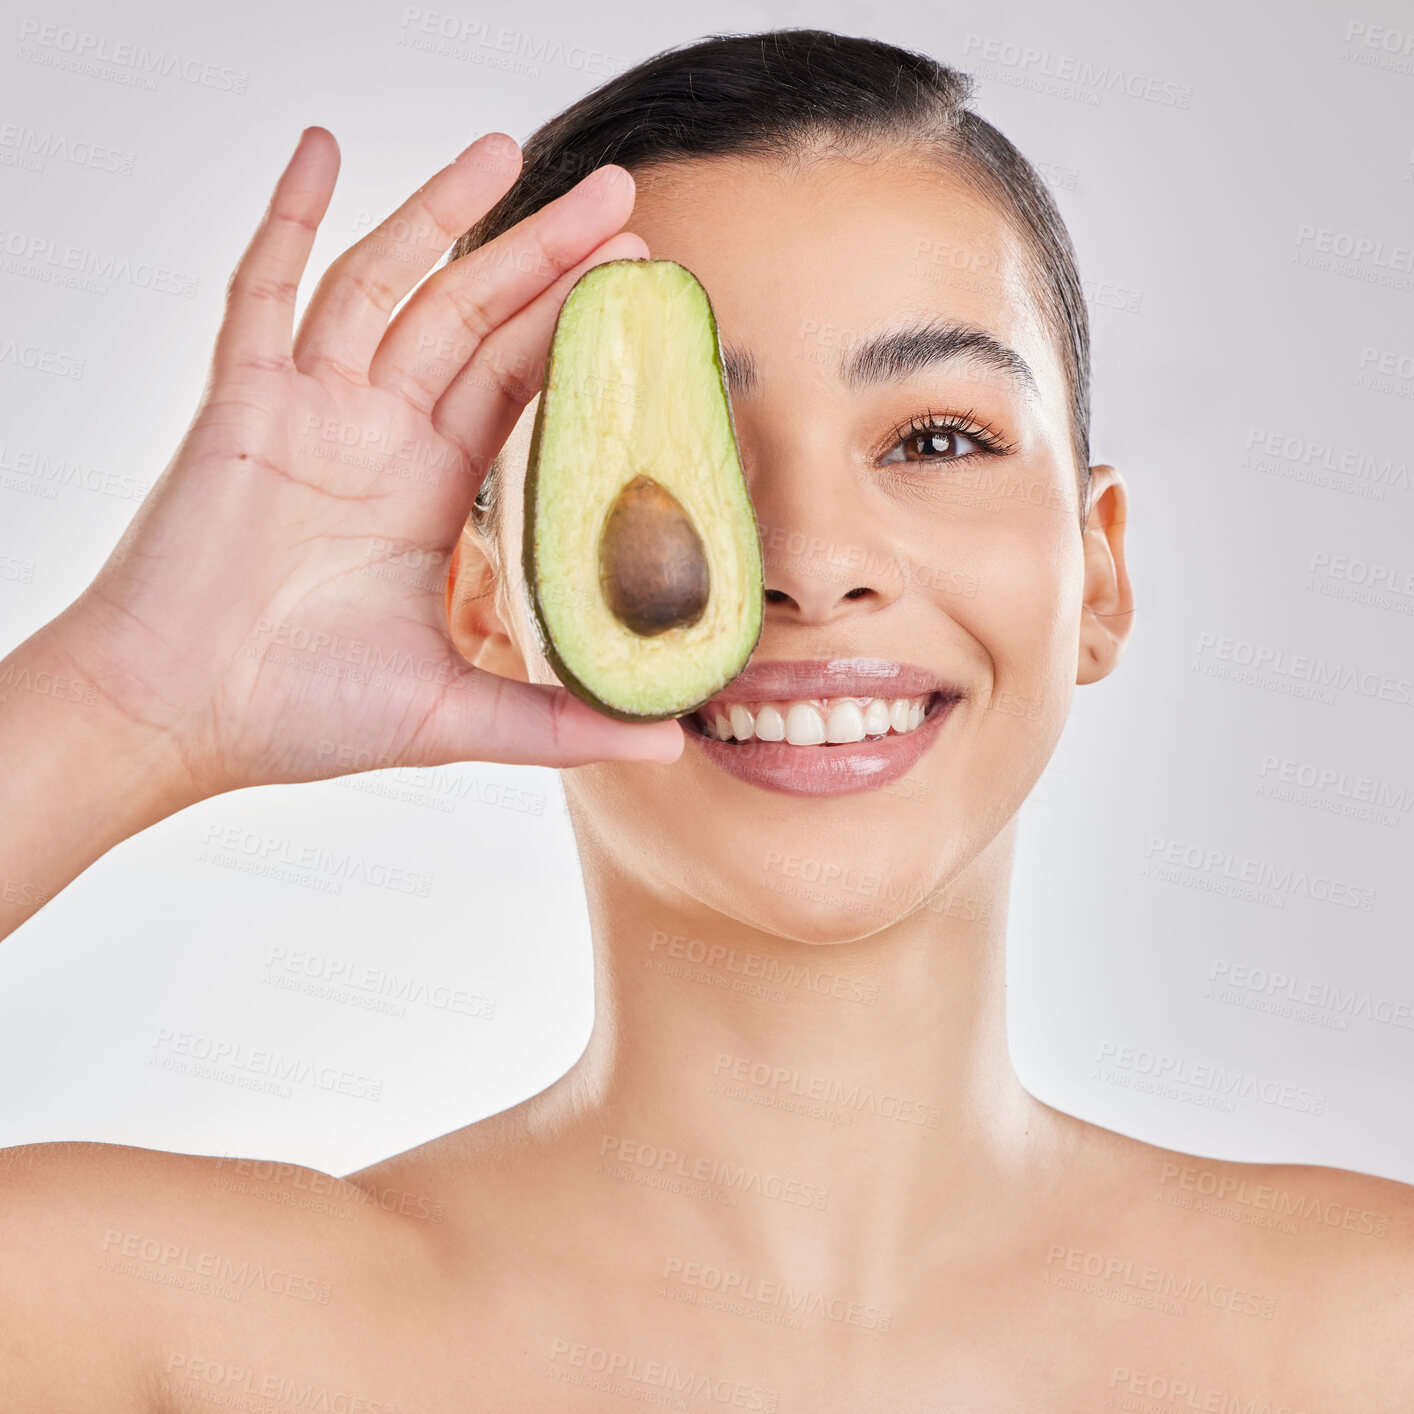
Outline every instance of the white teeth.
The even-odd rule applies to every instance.
[[[874,697],[869,703],[863,714],[863,729],[866,735],[882,735],[888,732],[890,725],[890,714],[888,701]]]
[[[711,739],[739,743],[754,739],[767,742],[785,741],[794,746],[844,744],[916,730],[924,719],[928,697],[889,699],[843,697],[770,702],[749,705],[745,703],[715,703],[701,711],[697,719],[704,735]]]
[[[826,724],[826,740],[830,743],[846,743],[862,740],[865,734],[863,714],[858,704],[848,700],[841,700],[831,707]]]
[[[778,708],[768,703],[761,706],[756,717],[756,737],[764,741],[780,741],[785,739],[785,720]]]
[[[825,723],[820,710],[811,704],[798,702],[790,706],[785,719],[785,740],[792,745],[817,745],[826,743]]]

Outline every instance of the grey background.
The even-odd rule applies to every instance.
[[[1414,16],[1394,3],[1151,7],[1111,3],[717,4],[700,22],[661,4],[247,4],[221,8],[76,2],[8,12],[0,84],[0,650],[9,651],[87,584],[174,448],[196,407],[228,277],[303,126],[320,122],[339,137],[344,167],[309,268],[315,273],[481,131],[500,128],[520,139],[583,92],[659,49],[707,33],[810,24],[918,47],[979,75],[979,106],[1050,180],[1080,252],[1095,334],[1095,458],[1119,464],[1131,488],[1130,558],[1140,611],[1131,651],[1110,681],[1078,690],[1074,718],[1023,816],[1009,951],[1011,1044],[1022,1082],[1044,1101],[1099,1124],[1201,1156],[1330,1164],[1414,1182],[1414,969],[1408,863],[1413,829],[1414,677],[1414,496],[1409,469],[1414,389]],[[591,1021],[589,938],[557,776],[547,769],[470,765],[241,792],[191,809],[115,849],[0,947],[0,1145],[65,1137],[288,1159],[342,1173],[515,1103],[553,1081],[580,1055]],[[350,881],[330,894],[232,869],[209,846],[226,829],[276,849],[318,844],[432,876],[425,899]],[[1305,871],[1374,894],[1367,912],[1280,889],[1255,902],[1210,887],[1248,862],[1293,880]],[[305,990],[339,967],[388,969],[427,991],[399,1013]],[[262,1047],[307,1061],[323,1079],[273,1094],[242,1083]],[[70,246],[135,272],[73,289],[42,277]],[[101,42],[175,56],[181,68],[148,86]],[[219,1072],[170,1065],[182,1038],[234,1048]],[[1220,1069],[1266,1097],[1222,1100],[1210,1081]],[[1298,659],[1319,660],[1341,685],[1314,695]],[[25,348],[81,377],[23,367]],[[1269,663],[1264,678],[1234,677],[1257,654]],[[1386,803],[1373,819],[1358,797],[1378,790]]]

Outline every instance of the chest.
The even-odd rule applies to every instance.
[[[279,1323],[223,1324],[164,1374],[170,1414],[208,1414],[213,1398],[378,1414],[452,1414],[489,1409],[623,1411],[627,1402],[679,1410],[868,1411],[886,1408],[894,1414],[1035,1410],[1053,1414],[1129,1411],[1322,1409],[1330,1402],[1313,1384],[1313,1355],[1332,1363],[1309,1281],[1294,1280],[1281,1266],[1234,1254],[1229,1244],[1180,1243],[1135,1231],[1123,1241],[1112,1232],[1019,1244],[987,1261],[970,1257],[912,1284],[905,1298],[755,1275],[742,1266],[693,1260],[689,1253],[653,1248],[653,1261],[626,1244],[517,1242],[498,1261],[457,1263],[457,1277],[420,1268],[394,1291],[376,1283],[341,1282],[328,1306],[288,1312]]]

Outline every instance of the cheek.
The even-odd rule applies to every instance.
[[[1031,739],[1016,761],[1047,757],[1068,716],[1076,676],[1083,581],[1083,560],[1078,530],[1059,511],[1043,510],[996,517],[1001,522],[978,557],[976,597],[958,600],[953,612],[990,661],[991,681],[985,716],[996,730],[1004,732],[1012,749],[1018,748],[1020,735]]]

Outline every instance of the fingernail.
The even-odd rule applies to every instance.
[[[475,141],[483,143],[483,151],[488,155],[500,158],[509,158],[515,155],[519,149],[519,144],[507,134],[497,132],[483,135]]]
[[[478,170],[500,175],[513,172],[519,161],[519,145],[507,135],[501,133],[481,134],[457,156],[453,165],[462,166],[470,165]]]
[[[581,181],[573,190],[591,199],[601,199],[606,192],[624,181],[632,179],[625,169],[611,165],[599,168]]]
[[[685,745],[680,727],[676,738],[664,732],[657,733],[657,739],[654,743],[656,750],[650,755],[646,754],[640,759],[660,764],[674,764],[680,757]]]

